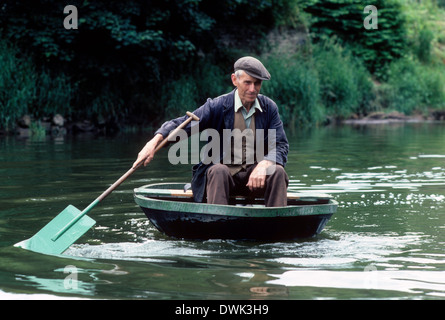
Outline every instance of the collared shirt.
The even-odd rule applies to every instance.
[[[259,103],[258,98],[255,101],[253,105],[250,109],[248,113],[245,107],[244,107],[238,93],[237,89],[235,92],[235,101],[234,106],[235,112],[238,112],[240,108],[245,121],[246,127],[247,129],[248,127],[249,129],[252,118],[253,113],[254,114],[256,109],[260,111],[261,112],[263,111]]]

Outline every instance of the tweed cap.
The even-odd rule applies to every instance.
[[[271,77],[270,73],[267,70],[261,62],[257,59],[253,57],[247,56],[246,56],[237,60],[234,65],[234,71],[242,70],[244,71],[249,75],[257,79],[264,80],[269,80]]]

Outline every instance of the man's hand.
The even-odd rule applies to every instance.
[[[154,138],[150,140],[138,154],[138,156],[132,167],[132,168],[136,168],[139,164],[143,162],[143,165],[146,166],[150,163],[154,156],[157,145],[163,140],[163,136],[161,134],[157,134]]]
[[[266,180],[268,168],[275,164],[271,161],[267,160],[263,160],[258,163],[258,164],[254,169],[249,177],[249,179],[247,185],[246,185],[249,189],[251,191],[264,188]]]

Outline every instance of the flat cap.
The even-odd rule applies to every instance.
[[[253,57],[247,56],[246,56],[237,60],[234,65],[234,71],[242,70],[244,71],[249,75],[257,79],[264,80],[269,80],[271,77],[270,73],[267,70],[261,62],[257,59]]]

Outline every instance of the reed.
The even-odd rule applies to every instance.
[[[70,78],[61,73],[54,75],[45,70],[37,70],[31,58],[24,56],[19,50],[9,43],[4,40],[0,39],[0,78],[0,127],[7,131],[11,131],[15,129],[17,120],[26,114],[30,114],[33,118],[40,119],[51,116],[57,113],[62,114],[65,118],[73,112],[72,105],[76,85],[72,82]]]
[[[27,113],[31,102],[35,96],[36,90],[35,82],[36,76],[31,60],[25,57],[20,57],[20,52],[8,43],[0,39],[0,123],[0,127],[7,131],[12,130],[20,117]]]

